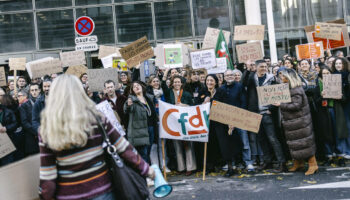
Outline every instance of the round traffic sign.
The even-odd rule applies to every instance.
[[[75,30],[79,35],[83,36],[87,36],[91,34],[94,30],[95,26],[94,22],[91,18],[86,16],[81,16],[83,17],[78,18],[75,23]]]

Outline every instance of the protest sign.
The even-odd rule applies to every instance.
[[[217,29],[208,27],[206,31],[205,37],[204,37],[202,49],[216,48],[216,45],[220,31],[220,29]],[[230,41],[230,37],[231,33],[228,31],[224,31],[223,29],[223,32],[227,45]]]
[[[245,63],[249,60],[253,61],[253,62],[257,60],[263,59],[263,54],[261,44],[261,42],[257,41],[259,42],[245,43],[247,44],[236,45],[237,56],[238,58],[239,63]]]
[[[25,57],[21,57],[19,58],[9,58],[9,64],[10,70],[18,70],[25,71],[26,67],[26,59]]]
[[[210,103],[195,106],[183,107],[170,104],[160,101],[159,104],[160,128],[160,138],[165,138],[170,139],[190,141],[204,142],[208,142],[209,126],[209,119]]]
[[[125,60],[123,59],[121,59],[113,58],[113,68],[116,68],[120,71],[128,71],[127,64]]]
[[[186,45],[183,43],[178,43],[174,44],[158,44],[154,51],[156,56],[155,61],[155,65],[162,69],[167,68],[176,68],[183,67],[187,65],[191,65],[190,56],[190,47]],[[168,56],[171,50],[172,51],[177,54],[177,59],[181,60],[181,62],[175,63],[174,62],[170,63],[170,60],[167,61],[165,53],[165,49],[167,49]],[[178,48],[182,47],[181,48],[181,49]]]
[[[119,51],[120,49],[121,48],[117,48],[113,46],[107,46],[101,45],[100,44],[99,49],[98,59],[101,59],[112,54],[115,54],[116,53],[118,58],[121,58],[122,57]]]
[[[67,52],[61,52],[60,55],[61,60],[62,64],[62,67],[76,66],[80,65],[84,65],[86,64],[85,53],[84,51],[71,51]]]
[[[214,67],[207,69],[207,73],[209,74],[213,74],[224,73],[227,69],[227,59],[224,57],[220,57],[222,58],[216,58],[216,64],[218,64]]]
[[[104,87],[104,82],[108,80],[111,80],[115,82],[115,84],[118,84],[118,79],[119,75],[118,74],[118,70],[114,68],[109,68],[105,69],[88,69],[87,73],[88,77],[88,84],[91,92],[98,92],[103,91]]]
[[[259,131],[262,115],[258,114],[233,106],[223,103],[217,101],[213,101],[212,106],[210,112],[210,120],[225,124],[230,125],[234,127],[253,132],[258,133]]]
[[[257,91],[258,95],[259,105],[262,106],[270,105],[276,103],[287,103],[291,102],[291,98],[288,84],[278,84],[274,85],[271,85],[267,86],[257,87]]]
[[[0,168],[0,189],[1,199],[12,200],[33,200],[39,199],[38,189],[39,181],[40,175],[39,177],[40,161],[40,154],[35,154],[37,155],[30,156],[23,159]],[[17,180],[15,181],[10,181],[12,180]],[[9,181],[11,182],[9,185]]]
[[[6,75],[4,67],[0,67],[0,87],[5,86],[7,86]]]
[[[125,59],[126,60],[128,67],[133,67],[137,65],[141,62],[148,59],[153,57],[155,55],[154,54],[153,50],[148,41],[146,36],[145,36],[141,38],[132,43],[125,47],[119,50],[124,60]]]
[[[98,110],[103,113],[114,127],[118,132],[120,135],[124,136],[125,134],[125,132],[123,128],[119,122],[114,112],[114,111],[111,106],[107,100],[106,100],[96,105],[97,110]]]
[[[17,149],[15,147],[11,140],[7,134],[8,133],[0,133],[0,159],[11,153]],[[1,124],[0,126],[2,127]]]
[[[43,77],[43,76],[52,74],[57,73],[59,73],[63,71],[62,66],[62,64],[60,60],[55,58],[49,57],[46,58],[30,62],[26,64],[26,68],[31,78],[31,79]]]
[[[207,50],[203,50],[191,52],[190,55],[193,69],[198,69],[203,68],[208,69],[216,66],[216,57],[214,49],[209,49]]]
[[[341,99],[342,97],[342,81],[341,74],[330,74],[328,75],[324,75],[323,78],[323,91],[324,93],[323,98],[337,99]]]
[[[315,25],[315,36],[319,38],[329,39],[334,40],[340,41],[341,39],[342,28],[343,26],[342,24],[328,23],[323,23],[317,22]]]
[[[87,73],[88,68],[86,66],[82,65],[77,65],[79,66],[73,66],[69,67],[65,73],[68,74],[74,75],[78,77],[79,79],[81,75],[85,73]]]
[[[101,62],[102,62],[104,68],[112,68],[113,66],[113,58],[117,58],[117,54],[115,53],[113,54],[112,54],[108,56],[101,58]]]
[[[169,44],[163,46],[164,50],[164,67],[167,68],[178,68],[183,67],[183,62],[182,45],[180,44]]]
[[[264,32],[265,25],[241,25],[239,26],[235,26],[234,36],[234,40],[264,40],[264,38],[265,30]]]
[[[317,42],[313,43],[299,45],[296,45],[296,50],[297,58],[298,60],[315,58],[319,58],[324,57],[324,51],[322,42]]]

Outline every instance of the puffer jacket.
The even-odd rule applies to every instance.
[[[307,97],[302,87],[298,87],[290,89],[291,97],[292,102],[288,103],[282,103],[280,106],[282,117],[282,124],[285,131],[285,135],[286,141],[290,151],[292,158],[298,160],[307,159],[314,155],[315,155],[316,149],[314,138],[313,128],[311,115]]]

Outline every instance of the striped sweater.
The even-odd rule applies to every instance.
[[[40,170],[40,183],[39,192],[41,199],[46,199],[50,200],[54,198],[58,200],[76,200],[89,199],[95,197],[112,190],[111,180],[109,176],[108,169],[104,160],[104,150],[102,146],[103,141],[103,137],[96,125],[93,135],[89,137],[87,144],[83,147],[60,151],[53,151],[44,144],[39,137],[39,141],[41,165]],[[122,159],[141,174],[145,176],[148,172],[149,166],[140,156],[131,144],[114,129],[110,122],[104,119],[104,127],[107,126],[106,131],[108,134],[112,144],[116,147],[118,153]]]

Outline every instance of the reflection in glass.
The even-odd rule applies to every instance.
[[[27,10],[32,9],[32,0],[17,0],[15,1],[0,1],[0,12],[12,11]]]
[[[246,23],[245,11],[245,7],[244,0],[234,0],[232,4],[233,10],[232,8],[233,24],[236,25],[245,25]]]
[[[149,40],[153,40],[153,30],[152,21],[151,4],[131,4],[127,5],[116,6],[117,28],[118,42],[128,42],[136,40],[146,35]]]
[[[155,15],[156,19],[157,37],[159,39],[175,38],[182,37],[188,37],[192,36],[191,18],[190,9],[189,4],[190,6],[189,0],[177,0],[179,1],[163,2],[155,2]]]
[[[95,29],[92,35],[97,35],[99,44],[113,43],[114,45],[114,33],[112,7],[93,7],[95,8],[90,8],[78,9],[76,10],[77,18],[78,18],[82,16],[88,16],[94,20],[95,25]]]
[[[72,6],[72,0],[35,0],[36,4],[36,8],[50,8],[63,7]]]
[[[34,50],[35,48],[34,26],[33,23],[33,13],[23,13],[21,14],[16,14],[0,15],[0,45],[1,43],[0,53],[4,53],[18,51],[23,51]]]
[[[301,44],[303,39],[307,38],[303,29],[295,29],[297,30],[285,31],[276,31],[276,37],[277,53],[278,57],[282,57],[283,55],[288,54],[294,57],[296,57],[296,55],[295,46]]]
[[[58,11],[52,11],[38,12],[37,15],[38,30],[39,38],[39,43],[40,49],[51,48],[58,48],[71,47],[75,45],[74,39],[75,35],[73,15],[73,10],[60,10]]]
[[[194,17],[195,31],[196,35],[205,35],[205,34],[207,27],[217,28],[230,31],[230,24],[229,13],[228,0],[193,0],[193,7]]]
[[[111,0],[75,0],[75,4],[78,5],[87,5],[100,4],[104,4],[111,3]]]
[[[130,2],[143,1],[145,0],[116,0],[113,2],[117,3]]]

